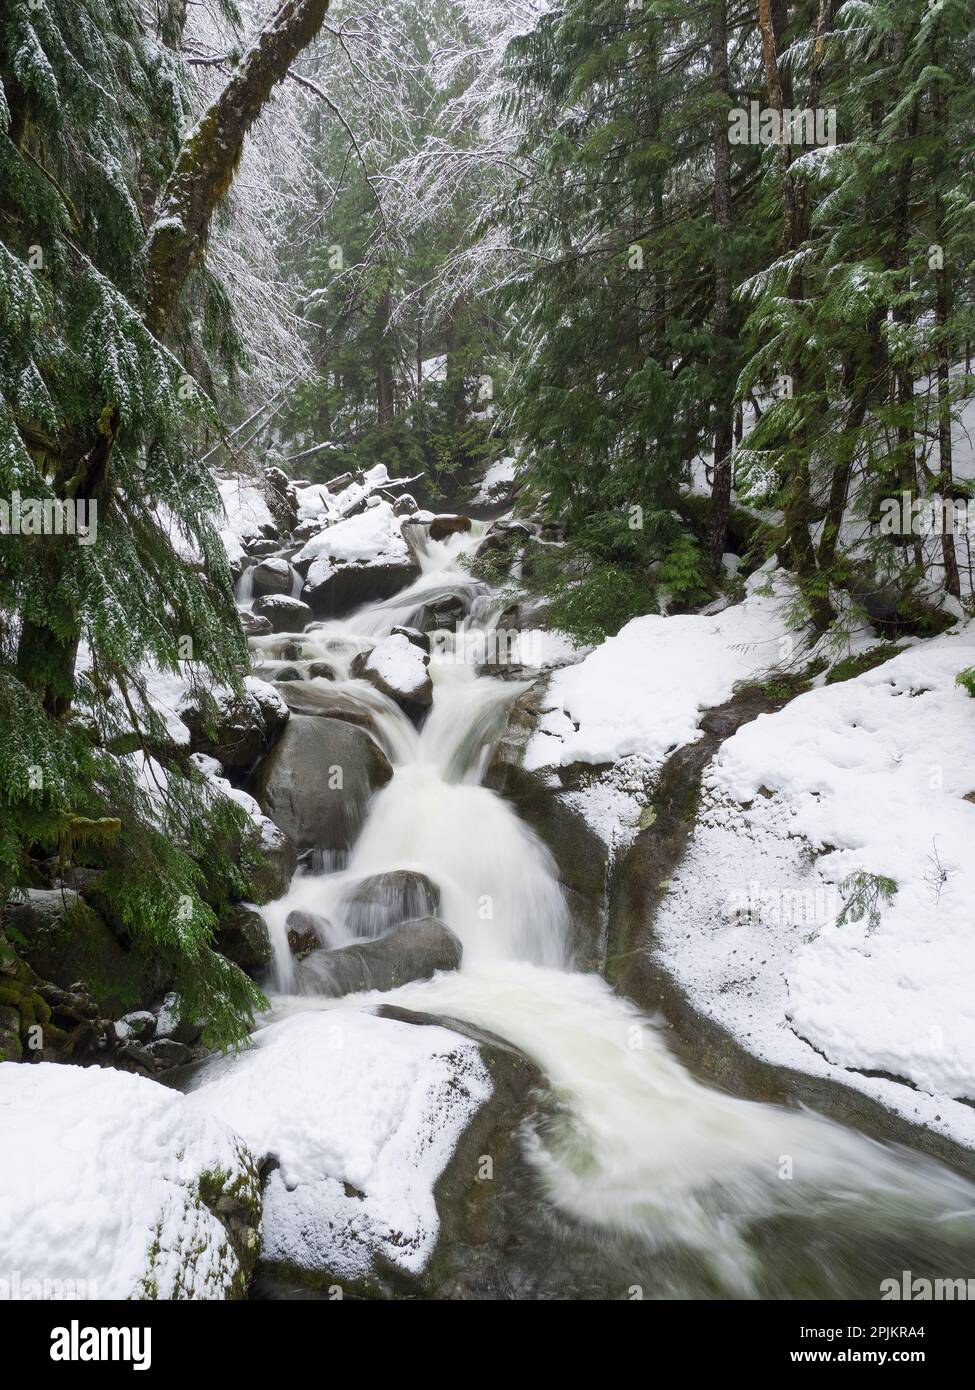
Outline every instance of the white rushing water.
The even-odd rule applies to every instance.
[[[503,799],[480,785],[488,754],[523,683],[479,677],[470,662],[453,659],[464,641],[433,659],[434,707],[419,733],[392,701],[347,674],[350,660],[393,626],[416,619],[423,606],[460,593],[482,627],[496,620],[483,590],[457,562],[478,539],[477,533],[426,548],[420,580],[394,599],[288,640],[301,643],[301,661],[328,660],[340,676],[326,688],[356,701],[371,714],[394,768],[394,777],[374,798],[348,864],[333,874],[297,876],[287,896],[264,910],[275,942],[279,1015],[298,1009],[334,1007],[335,1000],[296,997],[285,920],[295,908],[320,914],[333,923],[332,946],[348,941],[339,902],[351,881],[388,870],[411,869],[427,875],[441,890],[441,916],[464,944],[462,969],[388,994],[360,997],[363,1008],[384,1002],[465,1020],[506,1038],[538,1063],[560,1104],[557,1118],[527,1138],[530,1154],[554,1205],[596,1228],[627,1233],[656,1248],[677,1242],[697,1250],[726,1290],[745,1295],[754,1288],[754,1258],[744,1236],[754,1220],[815,1210],[830,1221],[891,1230],[909,1222],[936,1223],[941,1234],[972,1237],[973,1187],[936,1163],[875,1143],[821,1118],[733,1097],[698,1082],[671,1053],[658,1026],[594,975],[574,972],[569,952],[569,917],[552,856]],[[281,638],[251,644],[273,657]]]

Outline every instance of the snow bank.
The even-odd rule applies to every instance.
[[[378,1254],[412,1273],[421,1271],[433,1250],[440,1227],[433,1190],[469,1120],[492,1093],[490,1078],[474,1042],[437,1026],[415,1026],[342,1007],[298,1013],[257,1033],[248,1053],[216,1062],[205,1072],[187,1101],[238,1129],[256,1154],[275,1154],[280,1164],[266,1186],[261,1255],[264,1259],[347,1278],[366,1276]]]
[[[16,1271],[23,1297],[33,1281],[50,1290],[69,1282],[73,1296],[104,1299],[157,1298],[221,1298],[238,1291],[243,1274],[224,1227],[203,1200],[200,1187],[211,1202],[214,1182],[223,1193],[234,1187],[257,1214],[260,1194],[254,1167],[243,1145],[225,1126],[156,1081],[118,1071],[43,1063],[32,1065],[5,1063],[0,1064],[0,1192],[0,1271],[5,1279]]]
[[[474,498],[475,503],[488,504],[507,493],[515,479],[517,461],[515,456],[507,456],[494,462],[486,470]]]
[[[218,486],[225,514],[224,522],[219,527],[221,538],[231,564],[239,563],[245,558],[241,538],[260,535],[264,526],[276,526],[275,521],[262,492],[254,482],[241,478],[232,478],[218,482]]]
[[[970,905],[975,898],[975,803],[975,703],[954,683],[958,671],[975,660],[975,623],[960,633],[923,643],[853,680],[811,690],[775,714],[761,716],[726,742],[705,778],[705,796],[695,836],[656,924],[665,957],[701,1005],[762,1055],[815,1072],[830,1068],[913,1117],[975,1143],[975,1115],[953,1101],[975,1099],[975,942]],[[876,898],[879,920],[835,920],[854,889],[848,878],[856,874],[884,876],[898,884],[892,903]]]
[[[634,619],[577,665],[561,670],[552,678],[539,728],[527,747],[525,766],[530,769],[579,763],[608,764],[637,753],[656,766],[675,748],[700,737],[698,722],[701,711],[729,699],[738,681],[755,678],[787,658],[793,645],[784,620],[790,594],[778,573],[771,575],[772,594],[758,591],[767,587],[771,577],[765,568],[749,579],[746,600],[715,615],[662,616],[648,615]]]

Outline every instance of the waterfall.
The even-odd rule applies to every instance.
[[[339,680],[321,684],[358,702],[369,714],[395,770],[391,781],[375,795],[347,865],[331,873],[296,877],[286,897],[265,909],[275,949],[275,1011],[334,1007],[334,1001],[291,995],[295,976],[284,923],[293,909],[318,913],[330,922],[327,946],[343,945],[351,936],[341,916],[341,896],[361,877],[403,868],[426,874],[441,891],[441,917],[463,942],[462,969],[385,994],[359,996],[363,1008],[385,1002],[465,1020],[508,1039],[538,1063],[559,1099],[558,1117],[524,1137],[528,1152],[553,1205],[597,1231],[623,1233],[655,1250],[676,1244],[696,1252],[723,1290],[750,1295],[760,1284],[759,1263],[749,1237],[755,1224],[785,1218],[807,1222],[811,1211],[847,1241],[902,1237],[915,1252],[931,1238],[939,1251],[973,1235],[973,1186],[937,1163],[873,1142],[818,1116],[732,1097],[697,1081],[673,1055],[658,1025],[612,991],[599,976],[574,972],[569,947],[569,915],[552,855],[506,801],[480,784],[491,747],[504,726],[509,705],[527,684],[478,676],[465,637],[497,622],[498,603],[458,562],[479,540],[475,534],[417,547],[422,575],[401,594],[337,621],[317,624],[300,638],[303,659],[316,655],[335,664]],[[446,597],[462,599],[468,618],[454,639],[439,647],[431,662],[435,701],[422,729],[417,731],[392,701],[347,674],[352,655]],[[301,687],[314,700],[315,680]]]

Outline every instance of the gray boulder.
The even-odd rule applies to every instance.
[[[337,719],[293,714],[284,733],[258,770],[257,796],[266,814],[285,832],[297,849],[347,850],[352,846],[371,794],[392,778],[390,763],[378,746],[362,729]]]
[[[406,869],[369,876],[359,881],[340,899],[337,909],[347,929],[360,938],[373,939],[383,936],[407,922],[437,916],[440,906],[440,889],[423,874]]]
[[[313,620],[313,613],[309,606],[300,600],[284,594],[269,594],[258,597],[254,602],[253,607],[254,613],[268,622],[273,633],[296,632],[303,632],[308,623]]]
[[[414,562],[394,563],[380,561],[373,563],[347,563],[338,565],[320,579],[307,581],[300,595],[318,618],[342,617],[363,605],[390,598],[417,579],[420,574],[419,565]]]
[[[459,968],[462,956],[461,942],[446,925],[432,917],[407,923],[380,940],[354,944],[333,950],[314,951],[298,967],[297,983],[299,991],[336,997],[368,990],[388,991],[417,980],[430,979],[438,970],[453,970]]]
[[[252,575],[252,582],[255,595],[288,594],[292,586],[292,571],[289,562],[282,558],[268,558],[261,561],[255,568]]]

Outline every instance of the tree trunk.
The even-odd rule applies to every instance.
[[[784,450],[785,478],[783,512],[788,550],[814,625],[820,632],[829,627],[835,616],[829,599],[827,582],[819,571],[809,529],[811,514],[811,482],[806,451],[801,441],[798,446]],[[801,193],[792,172],[792,148],[785,126],[784,110],[792,107],[791,79],[779,69],[777,53],[787,16],[786,0],[759,0],[759,20],[766,85],[770,106],[778,112],[780,121],[779,166],[783,208],[783,228],[786,253],[794,253],[801,248],[804,233]],[[801,301],[803,291],[800,274],[793,272],[786,289],[791,300]],[[793,396],[801,396],[800,368],[797,361],[785,365],[792,382]],[[820,9],[820,24],[827,22],[828,6]]]
[[[163,195],[156,220],[150,230],[146,250],[148,291],[145,318],[152,332],[162,340],[168,334],[181,290],[191,270],[202,260],[213,214],[234,179],[246,136],[278,83],[285,78],[292,62],[320,32],[330,0],[284,0],[217,97],[186,138]]]
[[[727,127],[727,109],[730,105],[730,86],[727,50],[727,0],[713,0],[711,22],[711,51],[712,79],[715,92],[725,99],[716,111],[714,127],[714,179],[713,204],[717,235],[713,332],[716,393],[714,404],[714,465],[711,496],[711,511],[707,543],[708,558],[715,573],[720,569],[730,508],[732,480],[733,421],[732,386],[730,379],[730,334],[732,311],[730,266],[727,259],[732,215],[731,174],[731,151]]]

